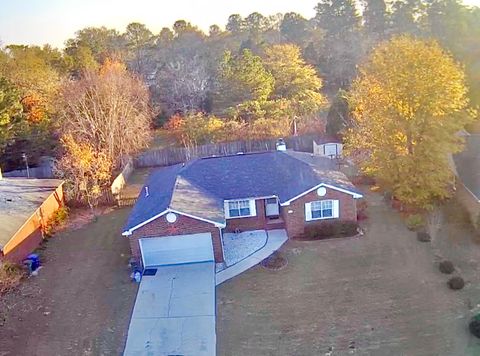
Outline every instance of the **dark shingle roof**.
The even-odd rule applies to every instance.
[[[170,206],[171,209],[175,210],[201,218],[220,223],[224,223],[225,217],[223,206],[223,200],[214,196],[205,190],[193,184],[180,175],[178,175],[171,201]]]
[[[169,206],[171,199],[178,172],[182,169],[182,164],[176,165],[156,170],[150,175],[144,187],[141,191],[138,199],[130,214],[125,227],[124,231],[134,227],[166,210]],[[148,187],[148,197],[145,193],[145,187]]]
[[[454,156],[454,161],[458,175],[465,186],[480,200],[480,135],[468,135],[466,139],[464,151]]]
[[[274,196],[278,196],[281,203],[289,200],[322,183],[345,189],[351,192],[360,194],[343,173],[334,170],[333,161],[327,158],[314,156],[309,153],[286,151],[267,152],[206,158],[192,161],[185,166],[179,165],[159,170],[153,173],[146,184],[149,188],[150,196],[146,198],[143,189],[124,230],[129,230],[169,208],[205,219],[223,224],[225,220],[223,206],[223,200]]]

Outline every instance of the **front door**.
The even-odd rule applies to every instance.
[[[267,198],[269,199],[265,199],[265,208],[266,216],[269,217],[278,217],[279,215],[279,206],[277,198]]]

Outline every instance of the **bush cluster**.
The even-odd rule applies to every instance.
[[[451,290],[459,290],[463,288],[465,284],[464,279],[458,276],[457,276],[450,278],[447,283]]]
[[[351,221],[344,221],[326,221],[316,225],[308,225],[305,227],[305,231],[302,238],[313,240],[335,237],[344,237],[353,236],[357,234],[358,225],[357,222]]]
[[[431,237],[428,232],[424,231],[418,231],[417,234],[417,240],[423,242],[429,242],[431,241]]]
[[[478,314],[473,317],[472,318],[469,324],[469,329],[472,334],[478,338],[480,338],[480,314]]]
[[[408,228],[409,229],[413,231],[417,230],[424,226],[425,224],[423,217],[419,214],[410,214],[406,219],[406,224]]]
[[[0,296],[5,293],[15,288],[19,283],[22,278],[25,274],[21,267],[15,264],[7,262],[0,262]]]
[[[43,232],[44,236],[49,237],[53,235],[55,227],[59,226],[62,223],[68,218],[68,208],[64,206],[62,206],[55,212],[52,215],[45,225],[43,227]]]
[[[450,261],[446,260],[439,263],[439,269],[442,273],[446,274],[450,274],[453,273],[455,269],[453,263]]]

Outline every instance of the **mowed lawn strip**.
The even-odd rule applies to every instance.
[[[11,355],[101,355],[119,355],[123,349],[130,316],[137,288],[135,283],[130,282],[128,262],[130,254],[128,240],[121,236],[121,229],[128,215],[130,209],[119,209],[99,217],[97,222],[91,223],[77,230],[60,232],[48,241],[46,250],[42,251],[44,266],[37,277],[32,277],[23,284],[18,292],[7,296],[3,301],[3,306],[8,305],[11,309],[6,312],[4,325],[0,327],[0,354]]]

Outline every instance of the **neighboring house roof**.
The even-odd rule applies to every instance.
[[[342,144],[342,140],[336,137],[330,136],[326,136],[320,138],[314,139],[314,142],[318,145],[320,145],[328,143],[337,143]]]
[[[225,225],[224,200],[255,198],[278,196],[280,203],[289,202],[321,184],[332,186],[356,196],[362,196],[342,172],[335,171],[335,163],[328,158],[314,156],[309,153],[290,151],[272,151],[267,152],[205,158],[192,161],[185,165],[178,165],[158,170],[152,174],[147,183],[149,196],[145,196],[145,188],[142,192],[125,227],[124,232],[130,232],[146,221],[152,220],[169,209],[221,225]]]
[[[2,249],[15,234],[28,220],[43,203],[64,181],[53,179],[12,178],[4,178],[0,180],[0,249]]]
[[[457,154],[453,157],[457,173],[462,182],[472,193],[476,198],[480,200],[480,134],[473,134],[465,137],[465,147],[463,152]]]

